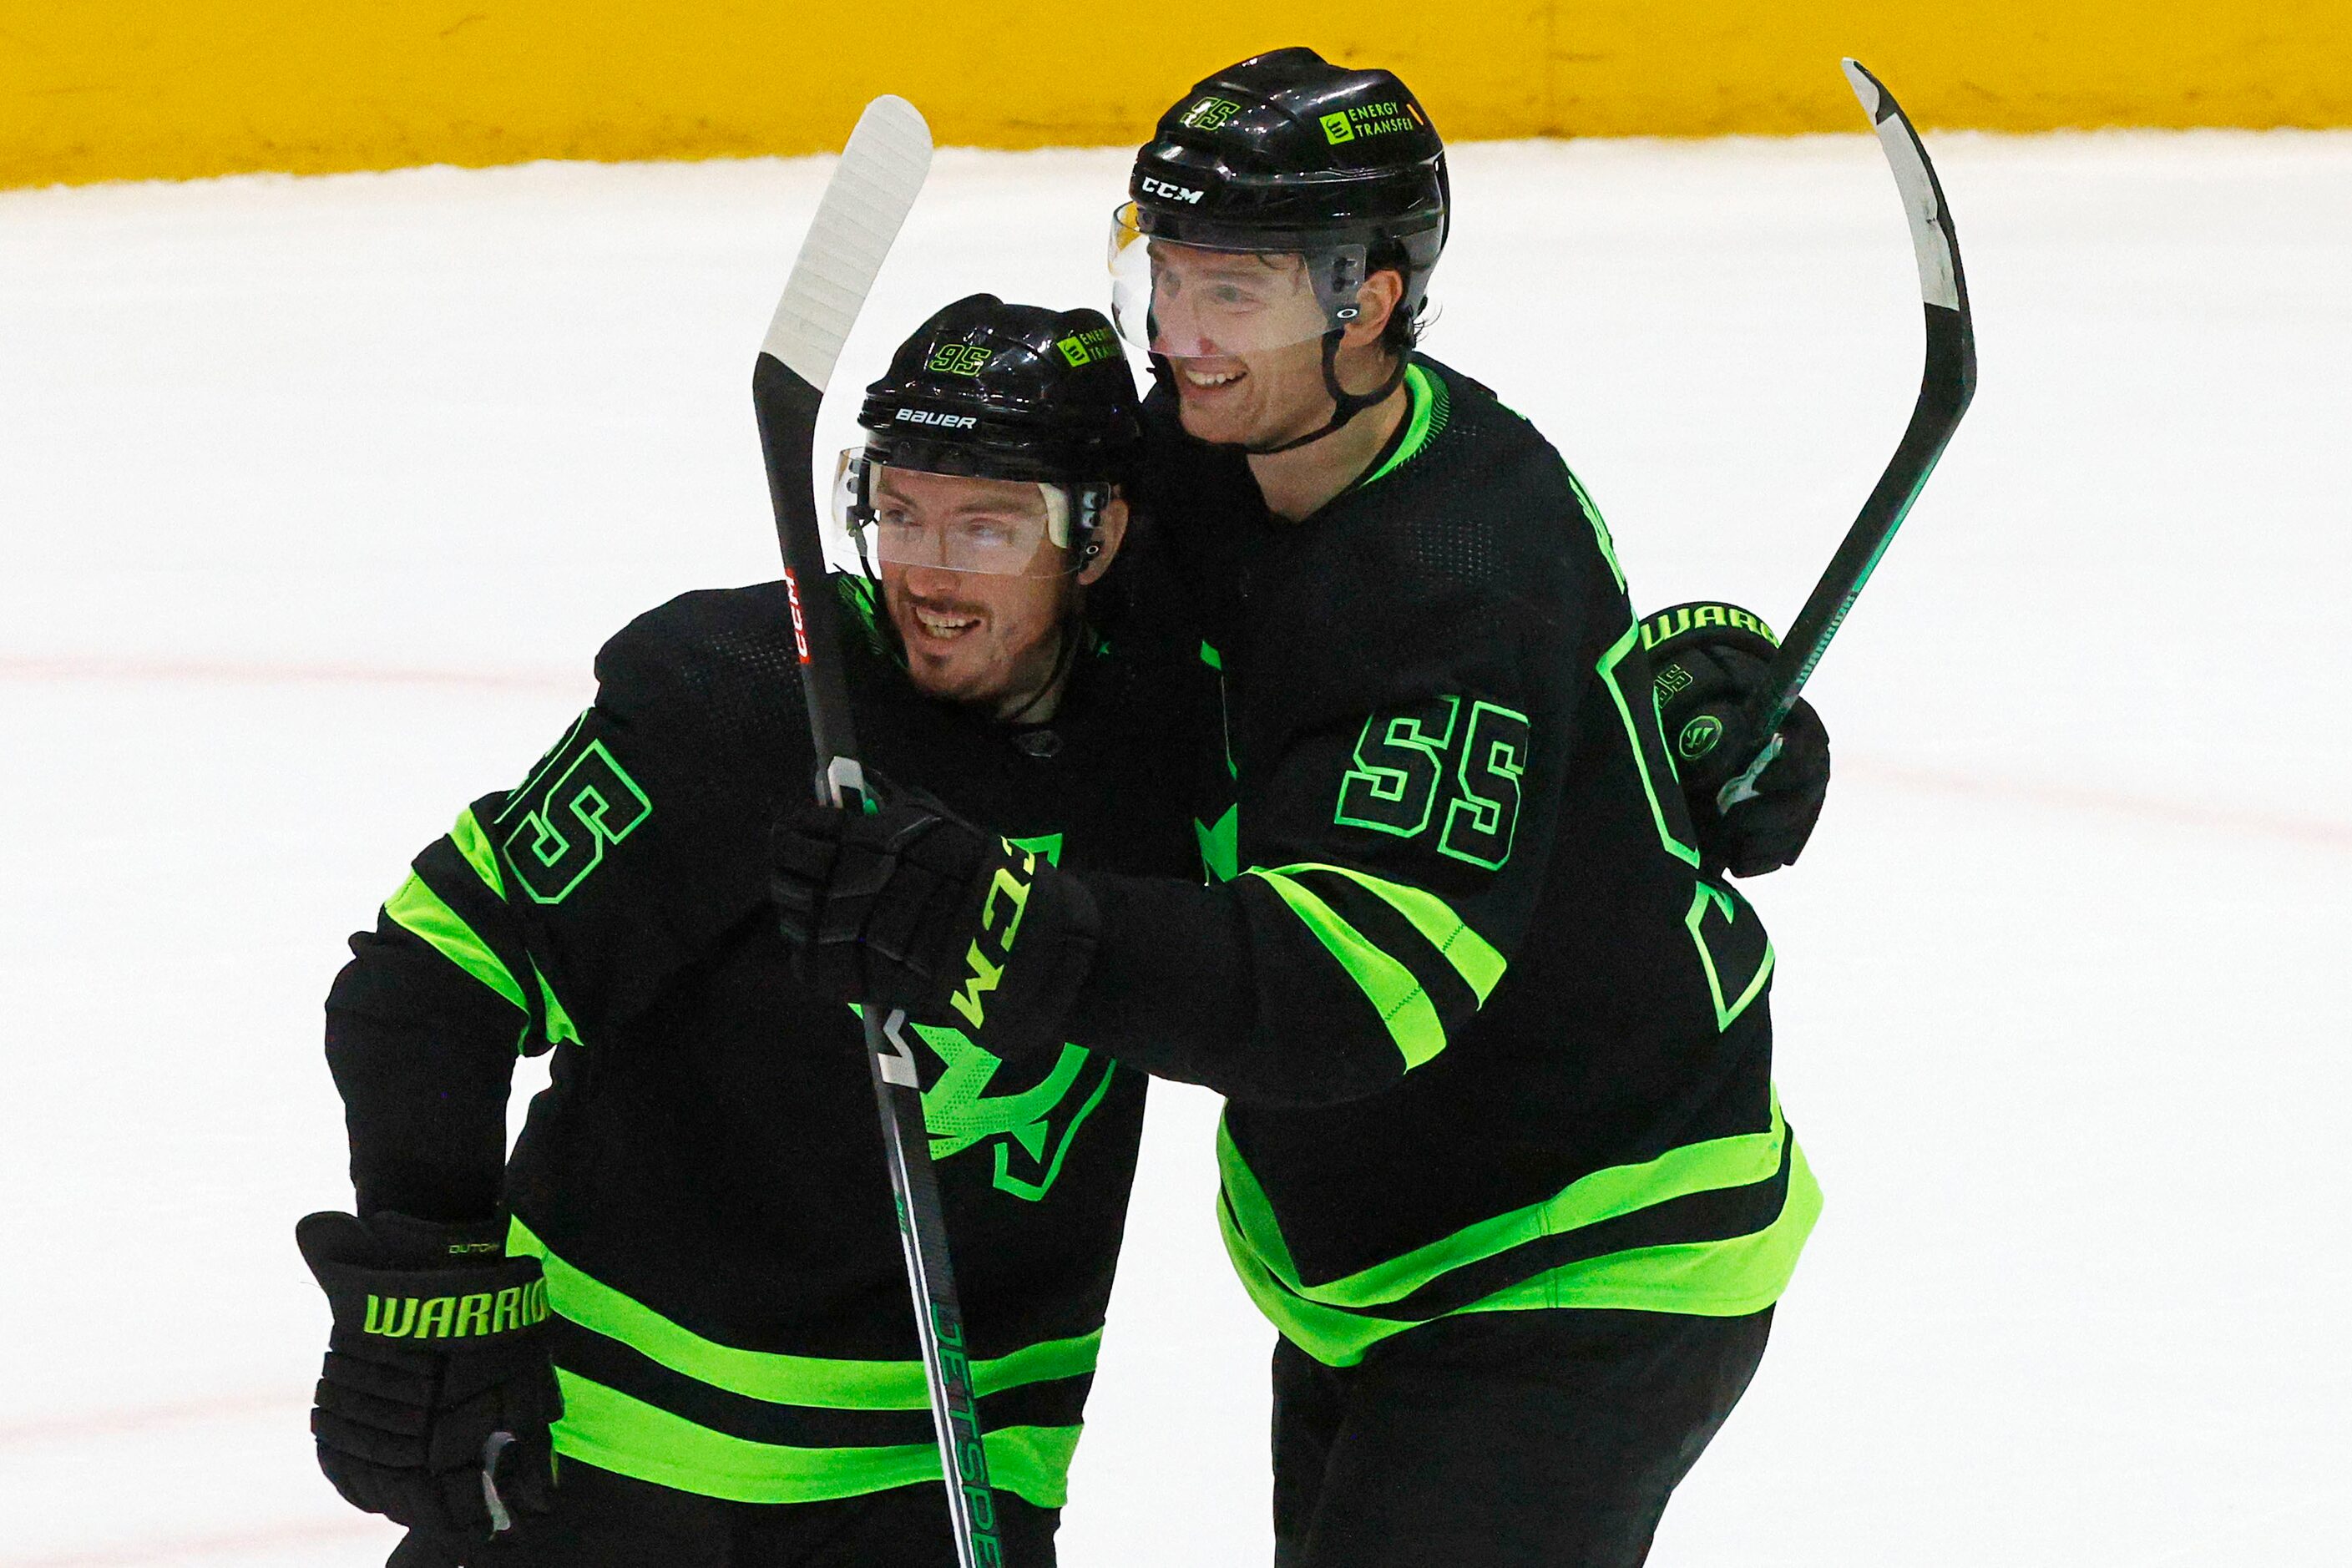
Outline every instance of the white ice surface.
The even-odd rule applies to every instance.
[[[2341,479],[2352,418],[2352,135],[1936,139],[1981,323],[1982,392],[1949,457],[1817,679],[1841,763],[1828,817],[1802,866],[1754,890],[1779,939],[1780,1080],[1829,1200],[1754,1390],[1683,1490],[1653,1560],[1662,1564],[2339,1564],[2352,1538],[2346,1021],[2352,519]],[[289,1243],[295,1215],[343,1202],[341,1128],[318,1047],[318,1003],[352,930],[467,798],[516,778],[585,697],[593,649],[634,613],[686,588],[772,575],[772,542],[748,395],[752,353],[826,168],[809,161],[247,180],[0,195],[0,1568],[377,1563],[392,1532],[345,1510],[313,1471],[302,1423],[324,1312]],[[1864,135],[1785,142],[1465,146],[1432,351],[1486,380],[1554,437],[1610,515],[1641,605],[1728,594],[1784,623],[1891,449],[1916,388],[1920,324],[1901,210],[1874,142]],[[1074,1566],[1265,1562],[1265,1357],[1271,1341],[1226,1273],[1211,1223],[1210,1102],[1160,1093],[1064,1550]],[[972,289],[1057,302],[1097,300],[1118,153],[946,154],[840,374],[859,382],[927,310]]]

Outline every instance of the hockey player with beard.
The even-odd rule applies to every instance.
[[[783,584],[687,595],[636,620],[602,650],[596,701],[517,787],[467,807],[361,936],[328,1002],[328,1058],[347,1107],[357,1213],[310,1215],[299,1241],[335,1310],[313,1421],[322,1468],[350,1501],[412,1527],[395,1563],[559,1568],[950,1568],[956,1559],[858,1018],[793,978],[767,899],[766,845],[777,813],[807,796],[813,761]],[[835,503],[871,574],[840,576],[846,677],[877,775],[1002,833],[1045,863],[1140,876],[1197,877],[1197,846],[1178,795],[1196,735],[1214,725],[1214,686],[1188,643],[1173,659],[1121,605],[1118,564],[1140,432],[1133,381],[1107,320],[971,297],[942,310],[903,345],[863,405],[864,447],[845,454]],[[1003,1062],[944,1007],[920,1015],[925,1110],[959,1276],[1003,1548],[1021,1568],[1045,1568],[1096,1360],[1137,1150],[1145,1078],[1096,1052],[1044,1041]],[[514,1057],[553,1049],[552,1078],[509,1161],[503,1116]]]
[[[1478,383],[1416,351],[1414,325],[1449,220],[1444,152],[1423,108],[1398,79],[1288,48],[1217,72],[1171,107],[1139,155],[1112,235],[1116,316],[1157,369],[1147,496],[1206,626],[1202,658],[1220,667],[1238,814],[1220,823],[1221,885],[1072,869],[1039,875],[990,1019],[1008,1038],[1070,1038],[1155,1073],[1224,1091],[1220,1223],[1244,1284],[1281,1332],[1274,1362],[1276,1560],[1286,1568],[1641,1563],[1669,1495],[1745,1391],[1820,1199],[1771,1084],[1770,942],[1728,872],[1749,876],[1795,858],[1822,803],[1829,752],[1817,716],[1801,706],[1750,802],[1718,811],[1716,788],[1769,738],[1739,732],[1740,700],[1760,683],[1770,635],[1745,610],[1699,604],[1637,621],[1602,518],[1548,442]],[[778,837],[780,903],[808,965],[835,989],[936,1005],[988,931],[983,900],[905,858],[899,847],[967,833],[915,805],[862,817],[809,808]]]

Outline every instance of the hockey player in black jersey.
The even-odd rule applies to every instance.
[[[1208,626],[1202,657],[1221,668],[1237,813],[1220,823],[1221,886],[1095,873],[1041,875],[1029,903],[1076,912],[1008,943],[1003,994],[1024,965],[1062,974],[1083,946],[1083,979],[1032,988],[993,1026],[1107,1049],[1123,1062],[1224,1091],[1220,1220],[1242,1280],[1281,1332],[1274,1364],[1276,1562],[1290,1568],[1639,1563],[1669,1495],[1746,1387],[1820,1199],[1770,1080],[1770,942],[1727,868],[1751,875],[1795,857],[1826,788],[1827,742],[1810,709],[1793,715],[1758,801],[1717,813],[1713,785],[1766,738],[1737,733],[1738,700],[1759,680],[1769,633],[1734,605],[1691,605],[1637,621],[1602,518],[1547,441],[1480,384],[1413,350],[1413,324],[1448,222],[1443,150],[1418,101],[1388,72],[1342,69],[1293,48],[1218,72],[1171,108],[1139,156],[1113,237],[1117,316],[1154,359],[1149,497]],[[812,809],[776,845],[803,945],[881,994],[919,1002],[951,984],[982,916],[974,890],[873,868],[925,815],[902,807],[865,821]],[[849,940],[920,926],[928,942]]]
[[[635,621],[600,653],[596,701],[515,788],[474,802],[360,936],[328,1002],[328,1058],[347,1108],[358,1212],[306,1218],[299,1239],[334,1306],[335,1328],[313,1419],[322,1467],[349,1500],[413,1527],[395,1562],[587,1568],[948,1568],[955,1557],[858,1020],[793,979],[768,904],[766,841],[778,811],[807,797],[812,761],[784,585],[689,594]],[[865,446],[843,455],[836,505],[870,571],[839,577],[846,671],[869,763],[892,789],[919,790],[1051,864],[1139,875],[1198,876],[1197,847],[1178,796],[1193,731],[1213,725],[1214,688],[1188,643],[1170,660],[1141,620],[1119,615],[1116,576],[1139,433],[1134,384],[1106,319],[971,298],[942,310],[902,347],[864,405]],[[925,1110],[955,1258],[1007,1562],[1045,1568],[1100,1339],[1139,1138],[1145,1077],[1086,1048],[1051,1046],[1003,1062],[944,1008],[923,1016]],[[503,1111],[514,1057],[553,1049],[552,1078],[508,1160]]]

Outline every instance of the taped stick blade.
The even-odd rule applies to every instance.
[[[1886,96],[1882,84],[1857,60],[1852,58],[1843,58],[1840,63],[1853,90],[1874,125],[1884,117]]]
[[[1964,289],[1957,246],[1938,184],[1921,140],[1894,97],[1858,60],[1843,59],[1843,68],[1864,110],[1868,113],[1904,202],[1911,233],[1923,303],[1954,311],[1964,309]]]
[[[761,347],[814,388],[823,391],[868,292],[928,174],[933,149],[929,130],[921,114],[905,99],[886,95],[870,102],[856,123],[817,209]]]

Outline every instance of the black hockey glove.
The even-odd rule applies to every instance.
[[[1760,619],[1735,605],[1702,602],[1684,605],[1645,618],[1643,628],[1665,633],[1649,646],[1659,714],[1706,863],[1742,878],[1758,876],[1797,860],[1822,811],[1832,769],[1827,731],[1811,705],[1801,698],[1780,729],[1782,749],[1751,783],[1758,795],[1723,812],[1716,804],[1722,787],[1769,738],[1745,733],[1744,707],[1765,685],[1777,644]]]
[[[782,931],[801,977],[823,994],[845,1002],[904,1008],[918,1019],[962,1028],[992,1053],[1004,1058],[1061,1043],[1064,1021],[1092,961],[1100,918],[1086,888],[1036,853],[1021,849],[956,817],[939,803],[916,797],[867,813],[811,805],[782,818],[772,836],[771,885]]]
[[[457,1563],[518,1517],[547,1512],[552,1479],[549,1428],[562,1408],[546,1343],[547,1300],[538,1259],[503,1257],[503,1225],[440,1226],[384,1211],[363,1221],[348,1214],[322,1211],[299,1222],[297,1245],[330,1300],[334,1323],[310,1421],[321,1468],[347,1501],[412,1528],[411,1561],[423,1537],[447,1543],[446,1554],[420,1560]]]

